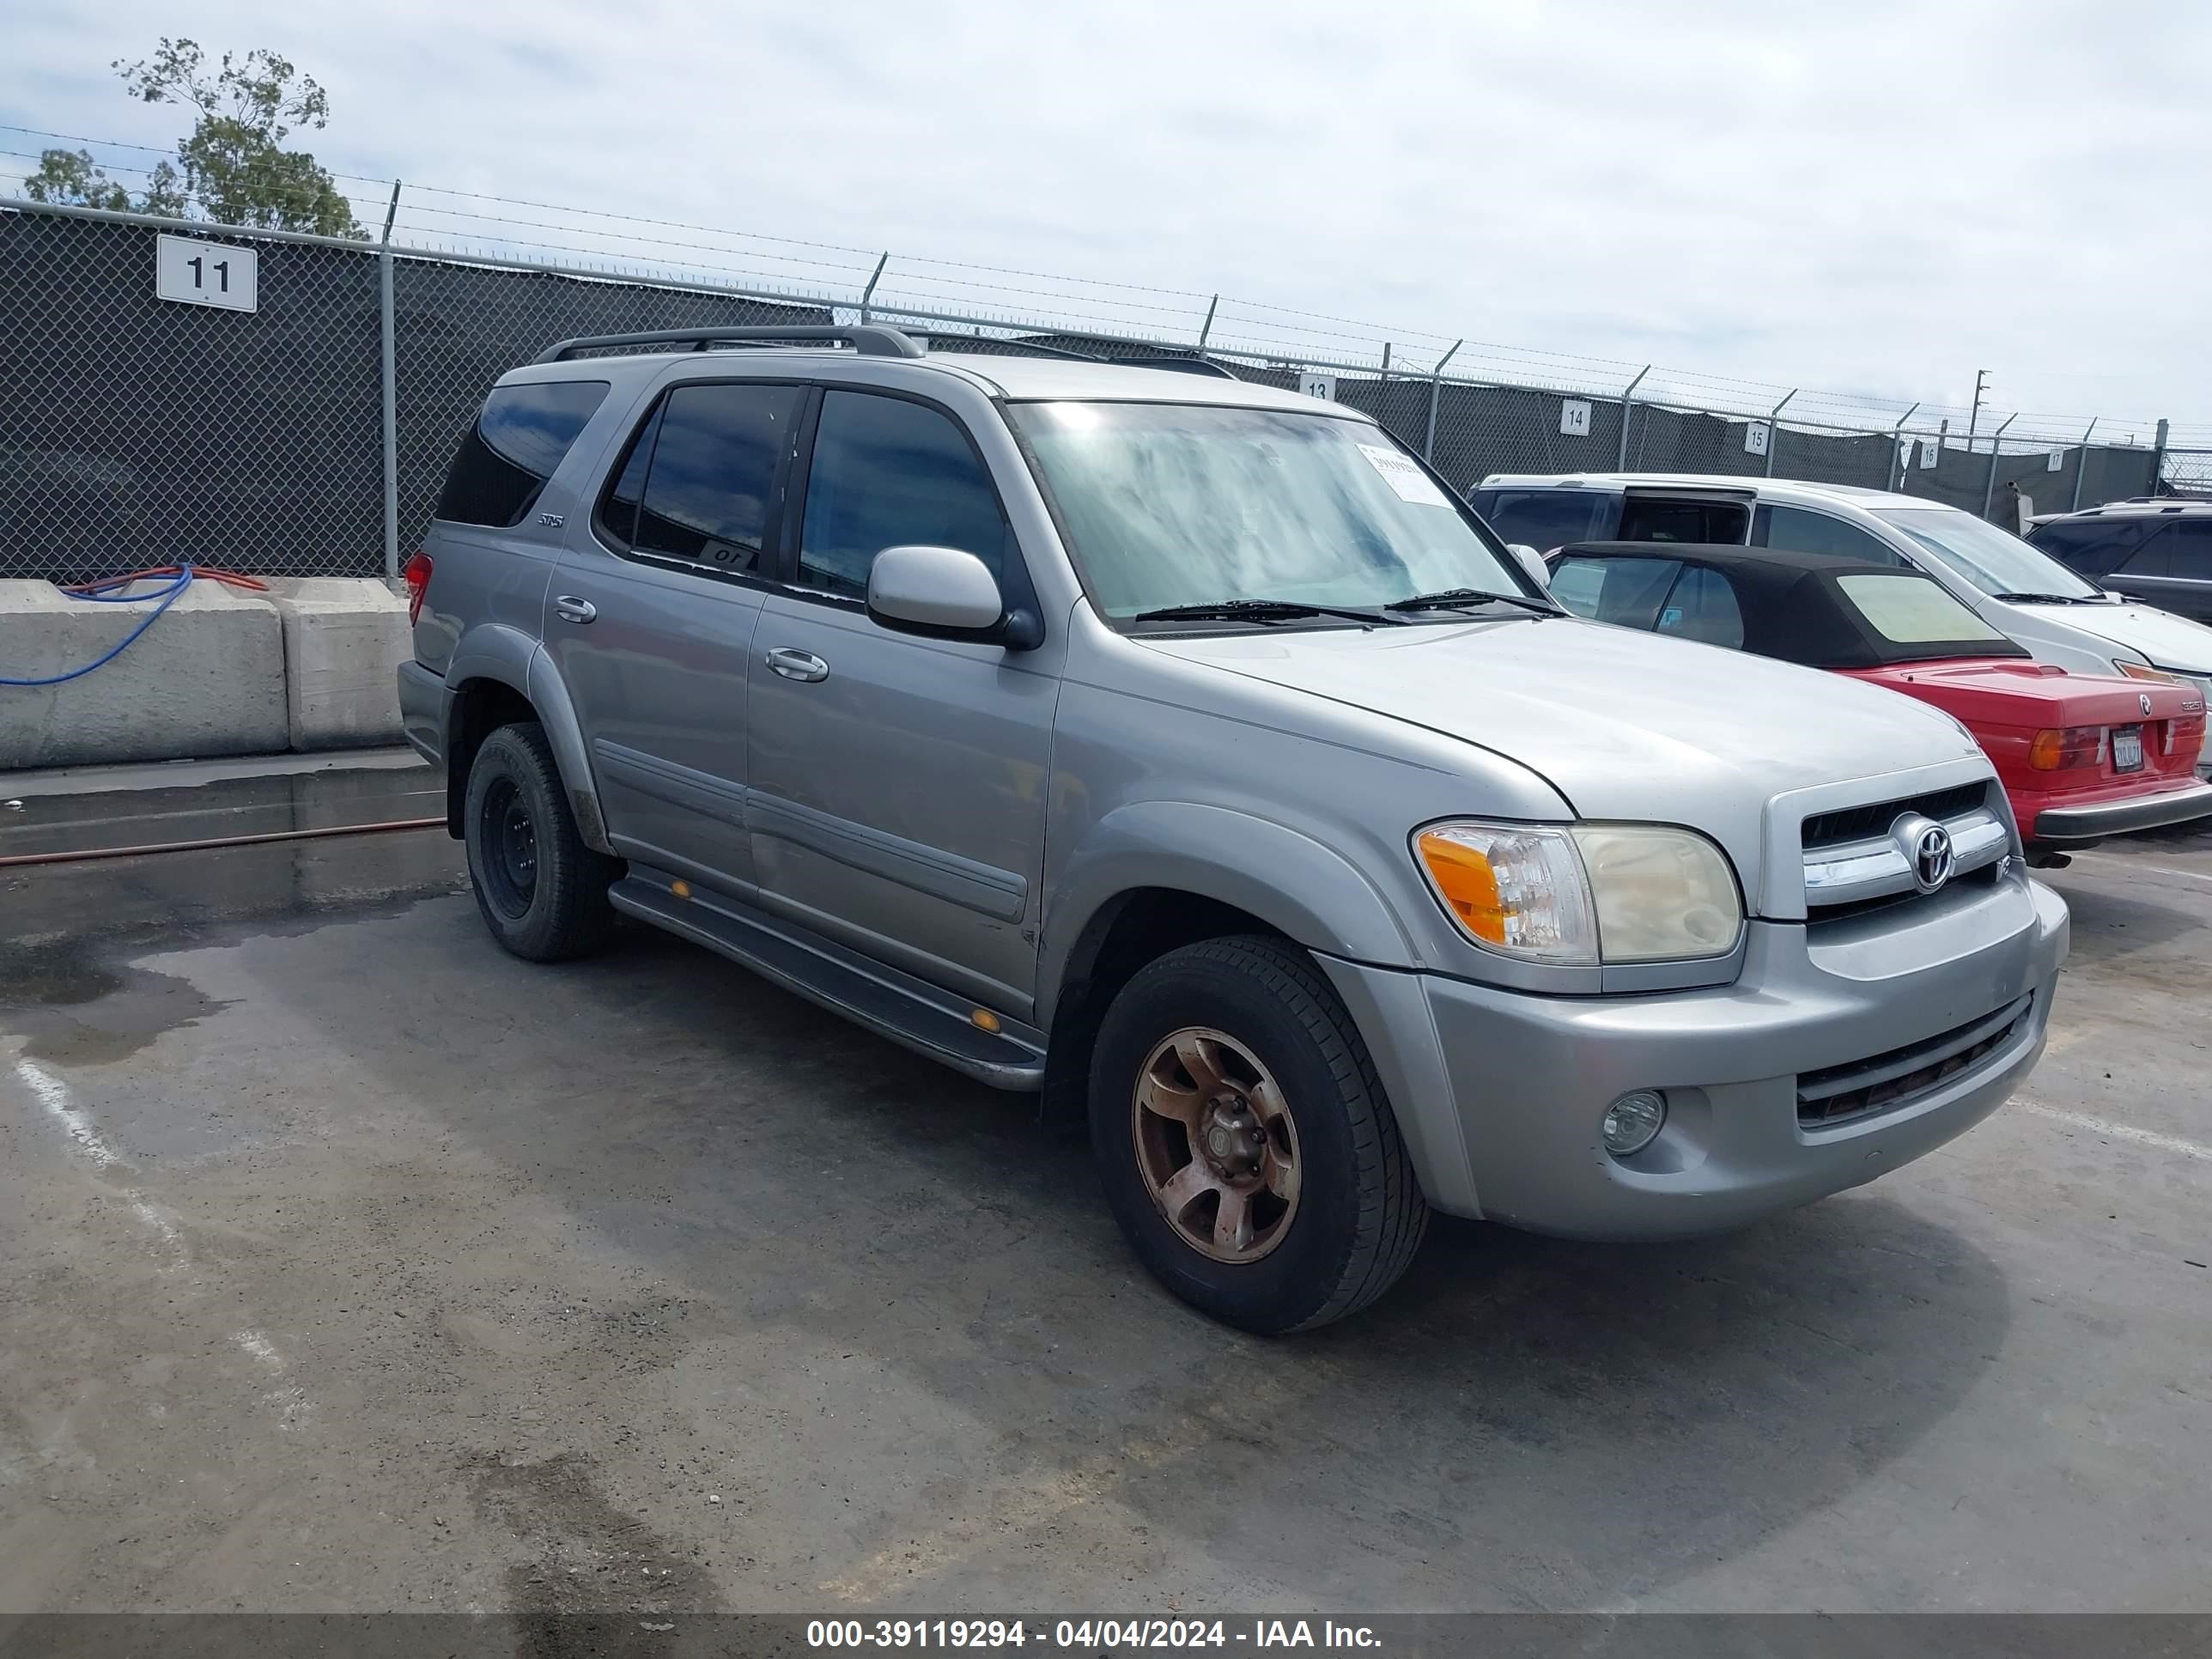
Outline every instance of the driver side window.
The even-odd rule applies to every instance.
[[[850,598],[864,597],[874,557],[887,547],[916,544],[952,547],[975,555],[1003,581],[1009,531],[996,491],[961,429],[941,411],[904,398],[832,389],[823,398],[812,451],[800,542],[798,579],[800,586]]]

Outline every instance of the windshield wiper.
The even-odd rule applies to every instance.
[[[1990,596],[2002,602],[2050,604],[2085,604],[2100,603],[2099,599],[2087,596],[2076,596],[2032,592],[2002,592]]]
[[[1388,604],[1384,608],[1394,612],[1427,610],[1468,608],[1486,604],[1502,603],[1519,606],[1547,617],[1567,614],[1556,602],[1540,600],[1525,596],[1492,592],[1462,587],[1420,595]]]
[[[1323,615],[1345,618],[1365,624],[1405,625],[1398,618],[1372,611],[1283,600],[1255,599],[1232,599],[1159,608],[1140,612],[1129,618],[1133,623],[1178,620],[1248,620],[1262,623]]]

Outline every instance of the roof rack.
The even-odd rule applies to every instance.
[[[1000,339],[975,333],[920,331],[931,341],[1001,345],[1056,359],[1093,362],[1119,367],[1156,368],[1237,380],[1242,379],[1224,365],[1206,358],[1160,353],[1124,357],[1075,349],[1018,336]]]
[[[539,365],[566,362],[589,349],[643,345],[685,345],[702,352],[720,343],[755,345],[829,343],[848,345],[860,356],[917,359],[926,355],[921,346],[896,328],[874,325],[824,325],[682,329],[580,337],[557,342],[532,361]]]

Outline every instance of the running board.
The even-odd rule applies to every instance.
[[[609,897],[616,909],[711,949],[801,997],[984,1084],[1014,1091],[1033,1091],[1042,1088],[1045,1062],[1042,1034],[908,975],[817,938],[804,937],[795,927],[724,896],[692,891],[679,897],[670,881],[633,867],[634,872],[613,884]],[[996,1032],[981,1028],[973,1018],[979,1012],[1000,1022]]]

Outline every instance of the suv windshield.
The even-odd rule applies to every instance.
[[[1875,514],[1926,548],[1943,567],[1985,593],[1994,596],[2033,596],[2064,601],[2102,599],[2102,592],[2027,542],[1964,512],[1936,508],[1884,511]]]
[[[1378,428],[1364,422],[1302,413],[1200,405],[1049,401],[1014,405],[1010,412],[1059,511],[1093,604],[1116,622],[1176,607],[1239,600],[1369,609],[1450,590],[1528,597],[1534,591],[1502,547],[1492,544],[1452,498]],[[1319,615],[1303,619],[1304,625],[1343,625]],[[1437,611],[1439,621],[1465,613]]]

